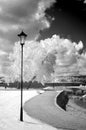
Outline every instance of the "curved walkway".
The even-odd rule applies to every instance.
[[[86,130],[86,114],[84,117],[79,114],[81,113],[74,113],[74,114],[69,111],[71,110],[65,111],[62,109],[57,105],[56,106],[55,99],[58,93],[53,91],[49,91],[47,92],[46,92],[35,97],[25,103],[24,108],[24,109],[27,113],[29,115],[32,117],[33,117],[46,123],[53,126],[53,127],[60,128],[75,130]]]

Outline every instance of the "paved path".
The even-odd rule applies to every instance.
[[[24,108],[28,115],[30,115],[30,116],[40,120],[57,128],[64,128],[70,130],[86,130],[86,115],[84,116],[79,112],[77,113],[76,111],[73,115],[73,111],[69,112],[71,111],[69,109],[67,112],[63,110],[58,106],[55,104],[55,100],[57,93],[57,92],[50,91],[39,95],[32,99],[26,102]],[[68,110],[69,108],[70,108],[69,106]]]

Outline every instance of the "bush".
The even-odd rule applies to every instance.
[[[77,96],[81,96],[85,93],[82,92],[84,91],[80,89],[76,91],[76,94]]]
[[[58,105],[63,109],[66,110],[66,106],[69,100],[68,93],[65,91],[61,92],[57,97],[57,101],[56,99]]]

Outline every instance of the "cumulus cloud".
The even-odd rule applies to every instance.
[[[86,0],[84,0],[84,3],[86,3]]]
[[[40,30],[42,30],[46,28],[49,28],[50,26],[50,24],[48,20],[45,15],[45,12],[47,8],[50,8],[55,1],[55,0],[26,0],[22,1],[24,0],[17,0],[19,1],[15,0],[11,1],[12,0],[4,1],[0,0],[0,11],[1,9],[0,14],[0,33],[4,40],[4,38],[6,38],[13,43],[14,43],[15,39],[16,41],[16,36],[18,32],[22,29],[25,29],[28,34],[29,31],[29,33],[28,37],[32,39],[33,38],[37,36],[35,35],[38,35]]]
[[[39,42],[37,41],[27,41],[24,47],[24,81],[28,81],[32,80],[35,75],[35,80],[42,83],[56,81],[58,76],[69,75],[69,76],[73,75],[77,75],[82,74],[82,75],[86,73],[85,68],[86,70],[86,53],[79,54],[79,52],[82,48],[83,50],[83,43],[80,41],[78,44],[67,39],[61,38],[57,35],[54,35],[50,38],[48,38]],[[11,65],[6,69],[8,69],[6,75],[9,75],[11,80],[14,81],[14,79],[17,80],[19,79],[20,81],[20,45],[17,43],[15,43],[15,46],[13,50],[13,53],[10,53],[9,59],[11,63]],[[11,72],[10,74],[8,73]],[[17,54],[17,58],[16,56]]]
[[[83,44],[81,40],[78,44],[74,43],[76,50],[79,51],[81,49],[83,49]]]
[[[86,62],[86,53],[79,54],[79,50],[83,49],[83,44],[81,40],[78,44],[67,39],[61,38],[59,37],[61,36],[54,35],[50,38],[45,39],[38,42],[36,40],[39,36],[40,29],[41,30],[43,30],[50,27],[50,23],[47,18],[45,13],[46,9],[51,7],[56,1],[56,0],[4,0],[0,0],[0,51],[0,67],[3,73],[4,73],[8,80],[8,82],[11,81],[20,80],[20,46],[19,42],[16,42],[14,46],[13,42],[17,41],[17,33],[19,33],[22,28],[23,28],[28,35],[28,37],[30,41],[27,41],[24,47],[24,81],[30,81],[35,75],[35,80],[36,80],[42,83],[56,80],[57,76],[62,75],[70,75],[85,74]],[[50,17],[52,21],[54,19]]]
[[[20,32],[23,28],[28,35],[28,39],[36,39],[40,36],[39,35],[40,30],[42,30],[50,27],[50,23],[47,18],[45,13],[46,9],[51,7],[55,1],[55,0],[23,0],[0,0],[0,49],[8,53],[11,51],[12,51],[14,44],[15,41],[19,41],[18,40],[17,34],[20,33]],[[4,58],[3,59],[4,61]]]

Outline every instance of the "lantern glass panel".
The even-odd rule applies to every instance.
[[[20,44],[25,44],[26,37],[24,36],[20,36]]]

